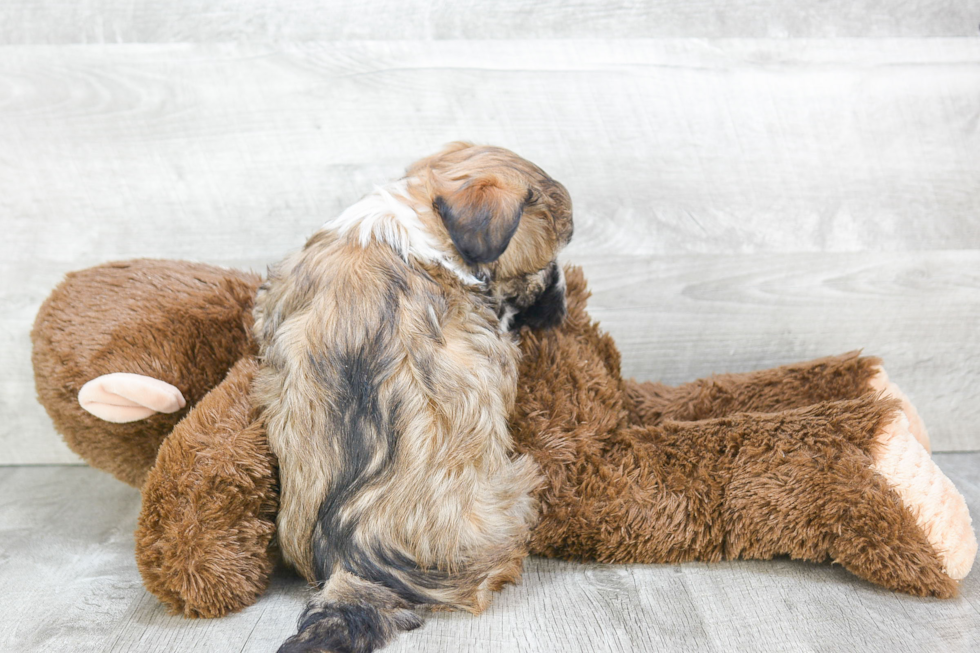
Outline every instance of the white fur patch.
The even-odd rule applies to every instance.
[[[499,333],[503,334],[510,330],[513,319],[518,312],[516,308],[510,305],[505,305],[499,322],[498,329]]]
[[[413,257],[421,261],[440,265],[451,271],[467,285],[482,285],[481,281],[457,264],[448,253],[438,245],[438,241],[426,230],[418,211],[432,211],[427,207],[414,206],[407,194],[408,179],[403,179],[383,186],[376,186],[374,190],[333,219],[326,222],[321,229],[332,230],[343,235],[355,230],[360,244],[366,247],[372,240],[389,245],[406,261]]]

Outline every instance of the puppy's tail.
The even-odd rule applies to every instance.
[[[413,630],[423,624],[421,617],[412,610],[410,605],[388,588],[342,571],[335,571],[327,583],[307,605],[299,620],[298,632],[283,643],[277,653],[368,653],[386,645],[401,631]]]

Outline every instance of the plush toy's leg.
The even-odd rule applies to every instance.
[[[222,383],[205,396],[165,440],[143,486],[143,504],[136,533],[136,559],[147,589],[173,610],[194,617],[218,617],[252,604],[267,587],[275,559],[272,551],[278,490],[275,460],[268,446],[265,430],[251,406],[250,383],[257,365],[253,358],[239,360]]]
[[[859,576],[899,591],[951,596],[975,545],[964,503],[928,457],[915,456],[918,467],[896,466],[891,451],[909,451],[909,446],[893,448],[891,432],[900,403],[864,388],[856,399],[835,401],[774,413],[735,413],[723,418],[689,422],[662,420],[659,426],[638,424],[619,371],[619,356],[611,339],[600,332],[584,311],[584,281],[579,270],[568,270],[570,319],[557,331],[523,333],[519,393],[511,425],[518,450],[533,455],[548,479],[541,492],[543,515],[532,541],[532,551],[544,555],[621,562],[667,562],[745,557],[764,558],[785,554],[808,560],[834,559]],[[862,373],[843,376],[870,384],[876,361],[842,356],[845,365],[858,365]],[[932,493],[913,490],[924,481],[940,489]]]
[[[581,268],[566,267],[568,318],[553,334],[535,334],[544,343],[558,339],[564,348],[574,341],[589,361],[595,361],[595,368],[590,371],[612,384],[624,395],[623,407],[630,413],[630,422],[642,426],[659,423],[663,419],[690,421],[721,417],[737,412],[772,412],[803,407],[826,401],[856,398],[869,392],[882,391],[889,396],[898,396],[898,388],[888,384],[878,358],[860,356],[855,352],[755,372],[717,375],[673,387],[654,382],[639,382],[621,379],[619,351],[611,338],[600,330],[585,310],[589,294]],[[537,341],[532,337],[524,351],[537,349]],[[537,366],[526,366],[522,369],[532,376],[536,374]],[[555,355],[567,357],[567,353],[559,352]]]
[[[718,374],[674,387],[652,382],[628,382],[628,392],[635,402],[637,414],[645,425],[664,419],[690,421],[721,417],[737,412],[772,412],[803,407],[822,402],[856,398],[872,390],[872,381],[880,370],[880,359],[860,356],[859,351],[748,373]]]
[[[38,396],[70,448],[91,464],[134,486],[140,486],[156,456],[160,443],[194,404],[222,380],[233,364],[253,348],[250,331],[252,302],[261,278],[257,275],[181,261],[137,260],[107,264],[69,274],[40,307],[32,332],[34,373]],[[141,420],[122,423],[109,423],[80,406],[79,393],[87,382],[112,373],[128,373],[159,380],[177,392],[163,387],[161,398],[151,391],[150,404],[169,409],[171,399],[178,403],[176,412],[156,412]],[[98,391],[92,396],[82,395],[82,401],[102,397]]]
[[[860,356],[859,351],[845,354],[748,373],[715,375],[673,387],[653,382],[626,381],[626,392],[632,402],[637,424],[653,424],[663,419],[694,420],[722,417],[737,412],[773,412],[807,406],[820,402],[856,398],[868,392],[879,392],[887,398],[900,399],[903,411],[909,416],[912,434],[929,451],[930,445],[927,430],[914,407],[898,386],[890,382],[878,358]]]
[[[543,516],[533,535],[532,551],[543,555],[614,562],[658,563],[735,558],[768,558],[783,554],[810,561],[836,560],[858,576],[892,589],[919,595],[951,596],[972,562],[977,548],[964,501],[910,435],[893,430],[895,403],[870,396],[773,414],[742,413],[723,418],[693,422],[666,421],[652,428],[564,424],[531,415],[529,429],[543,428],[540,439],[523,432],[520,447],[537,459],[548,481],[542,491]],[[557,401],[588,401],[586,389]],[[548,427],[563,434],[560,438],[548,437]]]

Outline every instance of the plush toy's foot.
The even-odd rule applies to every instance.
[[[977,541],[971,526],[971,520],[965,501],[951,482],[935,464],[926,450],[914,435],[912,422],[903,411],[876,437],[876,445],[871,451],[874,461],[873,469],[886,480],[912,514],[943,564],[943,571],[953,580],[961,580],[969,573],[977,552]]]
[[[869,382],[874,390],[881,393],[884,397],[898,399],[901,403],[901,408],[908,419],[910,432],[926,451],[931,453],[931,445],[929,436],[923,421],[920,417],[915,407],[895,383],[891,382],[883,367],[877,366],[877,373]]]
[[[186,401],[178,388],[164,381],[147,376],[129,373],[112,373],[100,376],[85,383],[79,391],[77,400],[83,409],[99,418],[112,423],[124,423],[141,420],[158,413],[173,413],[185,407]]]

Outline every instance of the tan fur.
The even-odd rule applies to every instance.
[[[573,232],[571,204],[566,189],[535,165],[501,148],[472,146],[466,143],[453,143],[440,153],[421,160],[408,168],[407,176],[417,181],[409,187],[413,201],[422,206],[431,205],[433,197],[452,197],[452,204],[470,209],[485,203],[496,201],[505,217],[521,200],[528,199],[512,242],[500,258],[487,266],[500,282],[545,268],[556,252],[569,242]],[[451,251],[451,242],[434,213],[425,211],[420,214],[428,230],[437,234],[443,247]]]
[[[518,346],[500,322],[504,304],[534,287],[544,290],[539,277],[571,235],[571,215],[566,194],[540,170],[504,149],[456,146],[411,167],[406,182],[390,192],[416,215],[374,217],[374,231],[365,235],[357,221],[340,218],[310,239],[305,248],[272,269],[256,300],[255,333],[263,365],[253,389],[282,471],[279,540],[285,559],[311,581],[326,581],[324,601],[346,601],[347,573],[380,566],[388,584],[411,587],[415,602],[479,612],[487,606],[490,592],[517,578],[537,509],[531,494],[539,480],[531,458],[514,455],[507,422],[517,389]],[[464,240],[488,251],[505,247],[501,257],[476,263],[456,246]],[[317,547],[336,547],[323,560],[317,560]],[[414,241],[436,243],[422,253]]]

